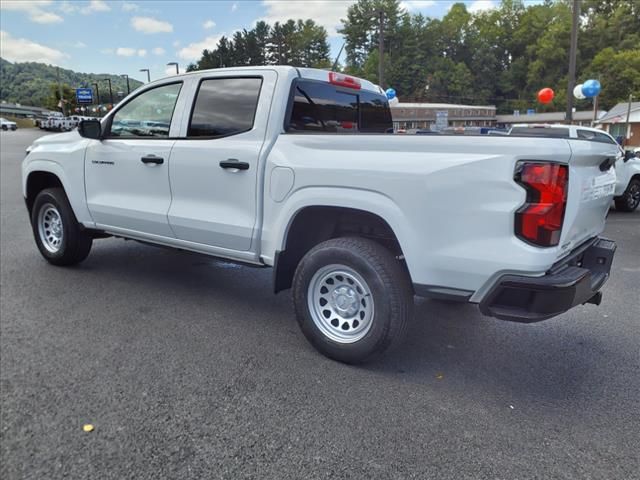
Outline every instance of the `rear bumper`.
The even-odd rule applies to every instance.
[[[570,255],[554,266],[542,277],[530,277],[518,275],[505,275],[499,279],[480,304],[480,310],[485,315],[507,320],[528,323],[544,320],[562,313],[580,304],[589,303],[599,304],[602,295],[599,291],[608,279],[616,247],[615,242],[601,238],[594,238],[579,247]]]

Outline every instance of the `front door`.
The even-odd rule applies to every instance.
[[[169,212],[169,222],[178,239],[216,247],[238,251],[250,251],[257,214],[257,202],[258,160],[264,142],[271,98],[277,73],[263,70],[237,77],[202,78],[199,83],[185,138],[177,140],[173,148],[170,166],[170,175],[173,200]]]
[[[85,166],[86,192],[88,207],[97,226],[107,227],[167,237],[175,237],[168,223],[167,214],[171,201],[171,193],[169,179],[169,160],[175,140],[169,139],[173,114],[182,83],[172,83],[147,90],[129,101],[117,111],[105,127],[104,140],[92,141],[86,151]]]

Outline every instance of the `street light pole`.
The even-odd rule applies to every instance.
[[[149,84],[150,82],[150,70],[148,69],[140,69],[140,72],[146,72],[147,74],[147,80]]]
[[[179,66],[177,62],[171,62],[167,63],[167,66],[175,65],[176,71],[177,76],[179,73]]]
[[[98,100],[94,103],[99,104],[100,104],[100,99],[98,83],[93,83],[93,86],[95,86],[96,92],[96,100]]]
[[[111,105],[113,105],[113,94],[112,90],[111,79],[109,78],[107,78],[103,80],[105,80],[107,81],[109,85],[110,101]]]
[[[569,66],[569,75],[567,91],[567,106],[565,118],[566,123],[571,124],[573,117],[573,90],[575,86],[576,66],[577,45],[578,25],[580,10],[580,0],[573,0],[572,19],[572,26],[570,43]]]
[[[629,96],[627,112],[625,127],[625,139],[624,143],[626,147],[629,143],[631,137],[630,134],[630,130],[629,126],[630,122],[630,116],[633,97],[632,93]]]
[[[126,78],[127,88],[127,94],[131,93],[130,92],[129,76],[126,74],[121,75]]]

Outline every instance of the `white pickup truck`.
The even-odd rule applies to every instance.
[[[393,135],[389,106],[382,89],[367,81],[328,71],[279,66],[234,68],[195,72],[150,83],[132,93],[101,121],[83,121],[77,131],[42,137],[30,147],[22,166],[23,189],[37,247],[53,265],[73,265],[87,258],[94,239],[114,236],[201,253],[259,267],[272,267],[275,292],[292,288],[297,319],[306,337],[323,354],[346,363],[362,362],[398,343],[412,316],[414,295],[476,303],[484,314],[507,320],[531,322],[550,318],[582,303],[600,303],[600,290],[609,275],[616,244],[600,237],[614,191],[616,146],[577,139],[551,138]]]

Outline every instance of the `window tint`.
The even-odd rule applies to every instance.
[[[393,128],[390,112],[386,98],[382,95],[364,91],[352,91],[334,86],[328,83],[313,81],[299,81],[294,84],[293,103],[291,115],[287,130],[292,132],[301,131],[311,131],[329,133],[353,133],[362,132],[383,133]]]
[[[232,135],[252,130],[262,81],[262,78],[221,78],[205,80],[201,82],[192,114],[188,131],[188,137],[218,137]]]
[[[148,137],[165,138],[169,136],[169,131],[173,113],[182,84],[178,83],[158,87],[147,91],[139,95],[125,105],[115,113],[111,126],[110,135],[117,138],[138,137]]]
[[[613,144],[617,143],[608,135],[600,132],[596,132],[587,130],[577,130],[577,134],[578,138],[599,142],[604,143]]]
[[[511,131],[510,130],[510,135],[525,136],[545,137],[564,138],[569,138],[569,128],[558,128],[536,127],[513,127]]]

